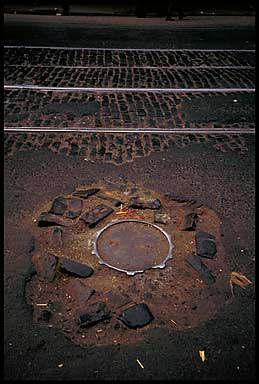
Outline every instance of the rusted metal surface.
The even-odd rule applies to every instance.
[[[167,260],[173,257],[172,253],[173,247],[170,237],[165,231],[158,226],[149,222],[138,220],[126,219],[110,223],[103,228],[97,233],[93,251],[99,259],[99,263],[104,264],[111,268],[124,272],[130,275],[143,272],[148,269],[153,268],[164,268]]]

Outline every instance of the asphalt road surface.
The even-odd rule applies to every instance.
[[[193,18],[168,23],[159,19],[63,17],[5,16],[5,120],[4,124],[5,178],[5,379],[67,380],[76,379],[113,379],[156,380],[198,379],[255,380],[255,316],[254,180],[255,128],[254,105],[255,78],[254,26],[252,17],[224,18]],[[89,329],[89,343],[77,344],[58,327],[35,321],[35,307],[29,303],[27,287],[31,279],[31,259],[37,248],[35,228],[39,213],[57,196],[68,196],[78,187],[92,184],[106,186],[113,183],[124,187],[131,183],[138,189],[144,187],[160,194],[168,193],[179,200],[194,201],[211,211],[216,219],[208,222],[208,230],[213,224],[223,248],[224,262],[217,273],[227,273],[223,283],[207,293],[207,300],[216,297],[210,318],[193,326],[191,316],[183,329],[173,322],[169,326],[166,322],[170,306],[148,326],[136,330],[132,340],[139,340],[130,344],[127,328],[118,323],[112,343],[108,343],[97,325]],[[133,303],[145,302],[155,309],[169,299],[162,295],[154,302],[155,292],[165,279],[166,269],[148,275],[155,285],[146,289],[144,297],[134,296]],[[166,292],[179,315],[191,313],[198,320],[203,318],[203,306],[191,301],[183,280],[181,290],[189,297],[178,302],[171,291]],[[252,282],[245,290],[236,284],[231,295],[228,276],[231,271],[240,272]],[[146,281],[145,274],[128,277],[137,287]],[[189,270],[186,279],[200,280],[197,271]],[[95,273],[111,273],[107,267],[101,266]],[[205,351],[206,361],[202,361],[199,355],[200,350]],[[172,292],[178,289],[172,282]],[[111,288],[120,289],[114,282]]]
[[[237,17],[225,16],[189,16],[182,20],[166,21],[162,18],[153,18],[139,19],[135,17],[102,17],[79,17],[72,16],[68,17],[48,16],[10,15],[5,15],[5,28],[4,33],[5,45],[62,46],[68,47],[129,48],[181,48],[194,48],[245,49],[255,49],[255,38],[254,17],[248,16]]]

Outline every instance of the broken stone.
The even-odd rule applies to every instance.
[[[198,217],[197,213],[193,212],[186,214],[184,218],[181,230],[190,231],[194,231],[196,229],[196,225]]]
[[[197,271],[199,272],[205,282],[210,285],[214,283],[215,283],[216,279],[215,277],[205,264],[202,261],[199,256],[192,254],[191,254],[186,257],[186,261]]]
[[[55,199],[54,201],[53,201],[51,209],[50,208],[49,213],[51,213],[57,215],[63,215],[65,211],[67,208],[67,199],[61,196],[56,198]]]
[[[82,219],[89,227],[93,227],[100,221],[104,218],[106,217],[113,212],[113,209],[103,204],[100,204],[93,209],[87,212],[83,215],[82,215],[80,219]]]
[[[190,205],[192,205],[196,203],[196,200],[192,200],[181,198],[178,197],[169,192],[164,194],[166,195],[165,196],[169,198],[170,200],[175,201],[181,203],[186,203]]]
[[[76,313],[75,316],[77,322],[80,327],[88,327],[105,320],[111,318],[111,314],[110,311],[104,302],[97,302],[95,303],[94,303],[84,310]]]
[[[65,212],[65,217],[72,219],[74,219],[80,216],[82,211],[83,205],[83,204],[82,200],[75,198],[69,198],[68,201],[68,209],[66,213]]]
[[[119,205],[125,204],[120,200],[115,198],[107,195],[103,193],[102,194],[98,194],[97,197],[102,199],[105,200],[109,201],[110,203],[116,207],[121,206]]]
[[[58,261],[57,257],[47,252],[43,253],[35,253],[32,257],[32,262],[39,277],[39,279],[43,279],[49,281],[53,281],[55,277],[56,271],[56,266]]]
[[[75,196],[85,199],[86,199],[90,196],[100,191],[100,189],[98,188],[94,188],[92,189],[82,190],[78,190],[73,193],[72,195]]]
[[[154,222],[157,223],[164,224],[168,224],[169,220],[170,220],[170,216],[166,213],[155,211],[154,214]]]
[[[70,260],[71,259],[60,258],[59,263],[59,269],[69,274],[81,277],[89,277],[93,274],[94,270],[90,267],[84,264]]]
[[[85,303],[94,293],[96,291],[92,288],[87,286],[79,279],[74,279],[70,281],[67,286],[67,291],[72,298],[74,298],[81,303]]]
[[[62,247],[63,245],[63,241],[62,236],[63,238],[63,232],[61,228],[57,227],[53,229],[52,235],[52,239],[55,245],[59,246],[57,247]]]
[[[197,254],[202,257],[213,259],[217,252],[217,250],[214,236],[208,233],[203,231],[199,231],[196,235],[195,239],[196,241],[196,246]]]
[[[108,292],[108,299],[111,304],[116,308],[119,308],[131,302],[132,301],[130,297],[127,294],[121,293],[116,290],[117,291],[113,290]]]
[[[42,212],[38,220],[38,226],[43,227],[56,225],[63,226],[69,226],[74,225],[71,221],[65,218],[57,216],[54,214],[46,212]]]
[[[130,328],[139,328],[144,326],[150,323],[154,318],[148,307],[145,303],[141,303],[133,306],[127,309],[121,314],[120,318],[124,323],[126,325]]]
[[[158,209],[161,207],[161,203],[159,199],[148,198],[134,197],[130,199],[129,203],[129,207],[139,209]]]

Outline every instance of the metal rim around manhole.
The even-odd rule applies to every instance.
[[[173,250],[174,246],[172,242],[169,234],[157,225],[143,220],[131,219],[122,219],[109,223],[96,233],[96,236],[93,245],[93,253],[98,257],[98,262],[118,271],[125,273],[132,276],[138,273],[142,273],[146,270],[151,269],[165,268],[167,261],[173,258]],[[157,263],[155,261],[154,265],[148,265],[145,267],[134,270],[125,268],[118,265],[119,262],[113,262],[105,260],[104,253],[106,253],[99,248],[104,248],[108,249],[109,255],[116,253],[117,257],[125,253],[125,249],[120,249],[120,245],[116,248],[116,252],[111,252],[111,247],[116,241],[110,239],[109,244],[103,240],[104,244],[99,244],[102,240],[103,235],[109,238],[108,232],[117,225],[117,237],[124,231],[118,231],[118,226],[124,223],[134,223],[143,224],[143,227],[146,226],[145,230],[146,234],[146,239],[144,239],[144,245],[140,245],[140,248],[146,247],[144,251],[140,249],[139,255],[145,254],[148,258],[148,253],[147,248],[151,248],[150,252],[153,252],[152,243],[160,251],[159,243],[156,244],[156,240],[160,236],[165,242],[161,248],[164,248],[168,249],[167,254],[165,251],[165,257],[161,256],[162,260]],[[123,239],[119,239],[123,242],[124,247],[126,241],[134,241],[127,247],[133,246],[133,249],[137,252],[138,243],[141,243],[141,237],[134,242],[135,239],[130,239],[130,229],[126,234],[125,242]],[[152,227],[153,234],[146,232]],[[154,261],[156,256],[154,251],[152,255]],[[145,243],[148,238],[152,244]],[[131,258],[126,255],[127,260]],[[139,238],[138,232],[136,232],[135,232]],[[136,231],[135,227],[132,231]],[[116,235],[116,229],[115,231],[115,237]],[[157,234],[153,231],[157,231]]]

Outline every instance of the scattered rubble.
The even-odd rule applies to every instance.
[[[111,186],[107,183],[106,187],[95,188],[95,184],[88,187],[81,187],[69,195],[58,197],[51,202],[49,211],[37,211],[33,217],[37,217],[42,212],[34,227],[34,235],[37,239],[37,250],[32,246],[32,271],[26,281],[26,292],[27,298],[34,308],[33,316],[35,321],[47,327],[56,327],[63,330],[74,342],[81,345],[94,344],[107,345],[116,339],[123,343],[135,343],[143,337],[143,332],[132,330],[144,327],[156,319],[149,327],[175,325],[178,330],[193,327],[214,315],[225,298],[220,281],[230,276],[224,263],[224,250],[220,241],[219,219],[214,211],[204,207],[206,213],[198,223],[200,213],[196,201],[183,199],[139,188],[133,188],[131,183]],[[96,224],[103,220],[100,228],[111,225],[117,219],[148,222],[148,228],[156,223],[166,225],[166,233],[172,237],[175,251],[174,258],[166,265],[165,269],[146,269],[145,273],[137,274],[134,278],[101,265],[94,251],[94,239],[97,233]],[[156,261],[163,248],[151,245],[154,237],[152,233],[145,245],[142,239],[145,233],[145,228],[135,231],[133,245],[140,238],[141,251],[135,253],[132,246],[127,249],[125,259],[129,255],[143,260],[148,249],[152,250],[149,260],[155,255]],[[117,254],[121,263],[118,237],[109,240],[108,254],[114,258]],[[124,235],[121,227],[117,227],[123,247],[130,234],[125,225]],[[231,288],[236,281],[238,285],[246,282],[233,274],[230,281]],[[102,331],[92,326],[102,321]],[[219,287],[216,295],[209,295],[209,291]],[[216,279],[217,271],[221,271],[220,278]],[[196,270],[201,276],[196,275],[192,268]],[[218,257],[214,259],[218,247]],[[109,233],[105,231],[106,241]],[[98,242],[99,252],[102,244]],[[168,307],[173,310],[168,314]],[[81,332],[79,328],[86,328]]]

